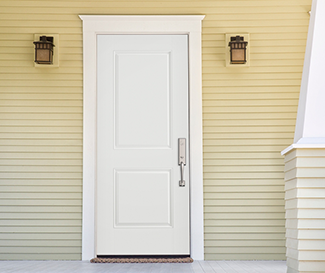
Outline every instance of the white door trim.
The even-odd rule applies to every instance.
[[[95,243],[96,229],[95,225],[96,221],[95,195],[96,189],[96,110],[96,61],[97,55],[96,34],[187,34],[189,38],[189,116],[190,139],[189,143],[191,164],[190,169],[190,201],[191,257],[196,260],[204,260],[204,254],[203,205],[203,186],[202,133],[202,80],[201,47],[201,22],[205,16],[201,15],[155,16],[120,16],[98,15],[80,15],[83,25],[83,133],[83,209],[82,232],[82,260],[88,260],[96,256],[96,247]]]

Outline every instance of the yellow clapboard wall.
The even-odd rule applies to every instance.
[[[81,259],[82,178],[82,23],[78,14],[176,14],[202,14],[206,16],[203,22],[203,82],[205,245],[205,258],[209,260],[220,259],[285,259],[284,194],[284,161],[280,154],[281,150],[292,143],[308,26],[311,0],[175,0],[118,1],[62,0],[0,0],[0,220],[0,259]],[[40,33],[60,34],[60,68],[35,68],[33,62],[33,36]],[[225,33],[250,33],[250,68],[225,68]]]

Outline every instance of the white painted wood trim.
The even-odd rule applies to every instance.
[[[323,16],[325,9],[325,2],[320,0],[313,0],[306,47],[300,93],[294,140],[293,144],[288,147],[281,152],[282,156],[294,149],[325,149],[325,128],[323,125],[325,114],[325,109],[324,105],[325,95],[323,91],[325,87],[325,84],[322,77],[323,73],[323,66],[325,58],[323,47],[324,42],[323,27],[325,23],[325,17]]]
[[[96,34],[187,34],[189,37],[189,101],[190,139],[189,143],[190,147],[190,179],[191,183],[190,194],[190,216],[191,220],[190,224],[191,232],[191,257],[196,260],[204,260],[204,254],[203,201],[203,158],[202,154],[203,150],[202,137],[202,74],[201,51],[201,22],[205,16],[201,15],[157,16],[133,16],[79,15],[83,23],[83,73],[84,77],[83,88],[84,92],[83,97],[84,104],[83,121],[83,210],[82,233],[82,260],[88,260],[96,256],[95,235],[96,211],[95,204],[96,182],[96,89]]]
[[[281,155],[284,155],[291,151],[293,149],[324,149],[325,147],[325,138],[315,137],[304,137],[306,138],[301,138],[298,142],[291,145],[285,149],[281,152]]]
[[[294,149],[325,149],[325,144],[292,144],[281,152],[281,155],[285,155],[289,152]]]

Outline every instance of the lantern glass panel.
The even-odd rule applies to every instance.
[[[52,52],[48,49],[37,49],[36,57],[37,63],[52,63],[52,54],[51,54]]]
[[[231,63],[242,64],[244,64],[246,62],[245,49],[232,49],[231,52]]]

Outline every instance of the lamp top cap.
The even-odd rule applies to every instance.
[[[244,41],[244,37],[238,35],[234,37],[231,37],[231,41],[242,42]]]
[[[49,37],[44,35],[39,37],[39,41],[34,42],[34,44],[38,43],[37,44],[41,43],[43,44],[47,43],[53,45],[51,46],[55,46],[53,43],[53,37]]]
[[[236,44],[241,44],[246,46],[249,43],[246,41],[244,41],[244,37],[242,36],[236,35],[238,36],[234,36],[230,37],[229,47],[230,46]]]

